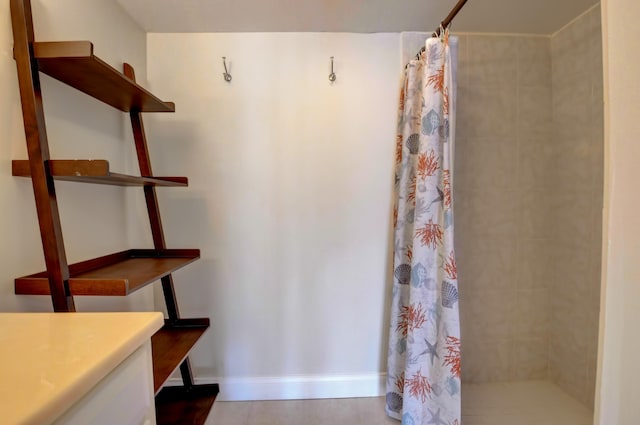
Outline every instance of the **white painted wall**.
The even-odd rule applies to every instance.
[[[636,425],[640,416],[640,396],[638,352],[640,352],[640,334],[637,327],[640,322],[640,263],[638,259],[640,251],[640,221],[637,216],[640,205],[640,193],[638,189],[640,150],[637,140],[640,128],[640,85],[637,80],[640,73],[640,28],[637,23],[640,18],[640,3],[621,0],[603,0],[603,38],[605,73],[605,138],[606,148],[603,281],[602,295],[601,328],[599,355],[598,389],[596,403],[596,424]]]
[[[8,1],[1,1],[0,7],[0,141],[0,195],[2,202],[0,217],[0,311],[28,311],[51,310],[49,297],[17,296],[13,294],[13,282],[16,277],[44,270],[44,261],[30,179],[11,177],[11,159],[27,159],[15,63],[12,58],[12,32]],[[130,171],[135,159],[128,116],[42,74],[42,88],[51,155],[55,159],[108,159],[114,171]],[[131,63],[143,79],[146,73],[146,34],[123,12],[118,4],[109,0],[32,0],[36,41],[70,40],[92,40],[96,54],[113,66],[121,69],[123,60]],[[75,262],[128,248],[138,242],[129,238],[126,225],[148,226],[145,221],[140,224],[126,220],[127,200],[133,191],[142,190],[62,182],[56,185],[68,261]],[[76,304],[80,311],[122,309],[146,310],[153,307],[151,291],[142,291],[132,297],[95,300],[77,297]]]
[[[182,316],[210,315],[213,325],[192,354],[197,376],[206,381],[222,377],[222,399],[377,395],[379,374],[386,369],[387,302],[389,293],[390,225],[395,129],[400,57],[399,34],[273,33],[228,34],[148,34],[148,78],[152,88],[176,102],[176,116],[153,115],[149,127],[152,158],[156,174],[189,176],[189,189],[162,189],[160,199],[168,244],[172,247],[199,247],[203,258],[175,274]],[[234,81],[225,83],[221,57],[226,55]],[[336,83],[329,84],[330,56],[335,56]]]

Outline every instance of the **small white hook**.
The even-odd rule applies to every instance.
[[[223,73],[224,79],[227,82],[231,82],[232,78],[232,77],[228,72],[226,64],[226,57],[222,57],[223,61],[224,69],[225,67],[225,72]]]
[[[334,57],[332,56],[330,57],[331,61],[331,72],[328,77],[330,82],[334,82],[336,79],[336,75],[334,71]]]

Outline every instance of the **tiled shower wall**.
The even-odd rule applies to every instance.
[[[550,294],[551,309],[550,332],[550,377],[562,388],[581,401],[593,406],[597,352],[600,287],[602,202],[603,184],[603,87],[601,25],[600,9],[597,7],[586,13],[551,38],[553,115],[552,132],[558,172],[555,186],[556,202],[554,206],[556,223],[555,238],[555,288]]]
[[[594,85],[603,75],[594,73],[602,56],[596,48],[601,33],[595,26],[597,10],[588,14],[554,37],[491,35],[460,35],[455,180],[456,241],[460,282],[464,380],[475,382],[552,378],[573,395],[587,403],[595,371],[595,345],[597,338],[597,322],[600,245],[600,221],[602,182],[602,104]],[[592,47],[575,46],[583,42]],[[583,18],[589,25],[580,24]]]
[[[480,382],[543,378],[548,377],[549,320],[550,314],[549,295],[554,277],[548,247],[552,245],[552,198],[553,144],[551,140],[551,72],[550,41],[549,37],[470,35],[461,37],[459,60],[455,179],[456,244],[461,292],[460,304],[463,345],[463,376],[467,382]]]

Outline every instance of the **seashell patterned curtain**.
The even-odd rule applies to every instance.
[[[420,59],[412,60],[405,68],[398,115],[398,131],[396,143],[395,203],[394,212],[394,274],[386,394],[386,410],[388,415],[402,421],[402,425],[461,425],[460,337],[457,271],[455,262],[451,171],[455,123],[455,49],[450,49],[450,34],[446,30],[442,38],[429,38]]]

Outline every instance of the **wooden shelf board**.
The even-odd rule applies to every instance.
[[[180,319],[176,322],[169,323],[168,320],[164,327],[157,332],[152,338],[154,389],[157,394],[165,382],[184,360],[197,341],[208,328],[210,324],[209,318],[199,318],[197,319]]]
[[[157,177],[133,176],[109,172],[109,162],[105,160],[49,160],[47,162],[50,174],[57,180],[72,181],[77,182],[123,186],[180,186],[184,187],[188,185],[188,178],[184,177]],[[28,160],[12,160],[12,175],[20,177],[30,177],[30,169]]]
[[[209,384],[205,385],[196,385],[188,389],[184,387],[165,387],[156,397],[156,419],[158,425],[204,425],[218,393],[219,389],[218,384]]]
[[[153,282],[198,259],[200,254],[198,249],[167,249],[163,250],[145,249],[132,249],[70,265],[68,284],[71,295],[124,296]],[[19,295],[50,295],[47,271],[35,274],[15,279],[15,293]]]
[[[125,112],[135,111],[140,112],[175,112],[175,105],[171,102],[164,102],[136,83],[94,55],[92,42],[87,41],[69,41],[65,42],[34,42],[34,56],[38,63],[38,67],[40,71],[101,101],[115,108]]]

